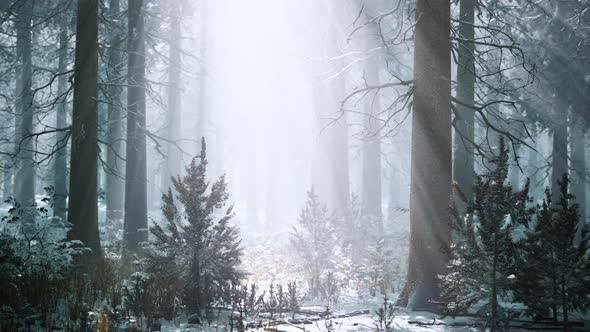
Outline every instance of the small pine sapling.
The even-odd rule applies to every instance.
[[[205,139],[201,143],[201,152],[199,158],[194,158],[186,168],[186,176],[172,177],[174,192],[171,187],[163,197],[162,211],[165,219],[163,224],[157,223],[149,229],[152,236],[149,255],[152,262],[167,258],[173,259],[178,267],[181,298],[183,303],[191,313],[198,313],[215,300],[221,300],[224,295],[224,291],[237,282],[244,275],[237,268],[241,261],[242,251],[238,228],[229,224],[234,215],[231,207],[224,211],[219,211],[224,208],[229,197],[224,175],[217,179],[213,184],[209,183],[206,176],[207,164]]]
[[[333,267],[335,237],[334,226],[334,215],[329,212],[325,205],[322,204],[312,188],[308,193],[307,200],[305,206],[301,212],[298,221],[298,226],[294,228],[291,234],[291,241],[301,262],[307,281],[309,290],[312,297],[320,295],[320,278],[324,271],[328,270]]]
[[[394,258],[394,251],[391,242],[387,242],[383,235],[381,238],[376,240],[376,244],[371,246],[371,250],[369,253],[368,264],[369,262],[369,294],[372,296],[376,296],[378,290],[380,294],[387,295],[393,291],[393,281],[399,273],[397,272]]]
[[[396,313],[399,309],[395,307],[389,300],[387,296],[384,296],[382,305],[375,311],[375,315],[373,319],[374,321],[375,330],[378,332],[389,332],[394,330],[393,326]]]
[[[147,315],[151,310],[153,303],[153,299],[152,282],[147,274],[141,271],[138,271],[131,274],[130,278],[124,283],[123,292],[124,306],[130,313],[139,319],[142,317],[147,317]]]
[[[276,297],[277,299],[276,301],[277,305],[277,309],[279,313],[279,318],[280,316],[282,319],[282,315],[285,305],[285,295],[284,293],[282,284],[278,284],[277,289],[277,293]]]
[[[288,308],[291,314],[291,318],[294,319],[296,313],[299,309],[300,304],[300,297],[296,281],[292,281],[294,282],[288,282],[287,286],[288,290]]]
[[[275,295],[274,286],[272,282],[271,283],[269,289],[269,293],[268,291],[269,297],[267,303],[267,310],[269,311],[271,320],[274,319],[274,313],[276,309],[277,305],[277,303]]]
[[[320,280],[320,293],[321,299],[329,305],[336,305],[338,301],[340,294],[340,286],[338,281],[333,271],[328,271]]]
[[[442,280],[444,290],[443,295],[448,302],[448,309],[455,313],[464,312],[480,301],[485,303],[479,310],[477,314],[488,317],[492,331],[497,331],[502,309],[499,305],[499,299],[509,293],[514,267],[516,244],[511,235],[513,230],[523,224],[527,223],[533,211],[526,206],[530,201],[528,197],[528,183],[521,192],[513,192],[510,186],[506,185],[508,172],[508,150],[501,137],[499,155],[491,160],[495,167],[490,172],[476,177],[474,187],[474,200],[464,216],[460,216],[456,221],[454,242],[451,246],[451,257],[447,273]]]
[[[333,320],[332,319],[332,312],[329,306],[330,305],[326,305],[325,310],[323,315],[324,321],[324,325],[326,329],[327,332],[334,332],[336,327],[336,326]]]
[[[250,290],[246,299],[246,307],[247,312],[249,312],[252,317],[256,317],[263,306],[264,302],[264,293],[260,296],[257,295],[258,287],[256,283],[252,283],[250,286]]]
[[[241,302],[239,302],[237,308],[239,314],[238,318],[237,327],[237,331],[240,332],[244,332],[246,328],[246,326],[244,322],[244,304]]]
[[[523,266],[516,285],[515,296],[527,305],[529,316],[543,316],[547,314],[547,309],[551,308],[553,320],[558,321],[558,311],[562,313],[564,329],[566,329],[571,311],[588,309],[590,305],[590,299],[587,295],[590,291],[590,258],[588,254],[590,249],[589,243],[590,239],[587,225],[581,229],[581,241],[576,242],[576,234],[579,223],[578,205],[573,203],[574,197],[569,191],[569,177],[564,174],[560,183],[560,194],[557,202],[552,201],[552,193],[547,189],[542,203],[538,208],[536,225],[527,239],[525,248],[526,252],[525,257],[522,261]]]
[[[254,311],[254,310],[256,303],[256,299],[257,285],[254,283],[253,282],[250,286],[250,290],[248,300],[248,306],[250,311]]]
[[[241,287],[240,292],[240,301],[242,308],[243,313],[246,317],[247,316],[248,310],[247,306],[248,304],[248,300],[249,296],[248,291],[248,286],[249,285],[245,284]]]

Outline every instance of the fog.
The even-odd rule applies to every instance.
[[[332,153],[331,138],[335,131],[344,131],[349,138],[347,143],[351,171],[345,170],[350,180],[350,193],[361,196],[361,147],[367,139],[376,135],[389,138],[382,141],[383,150],[395,152],[383,158],[383,211],[387,210],[388,202],[403,210],[408,208],[406,195],[409,184],[409,157],[409,140],[407,123],[373,133],[365,125],[362,98],[351,99],[345,106],[341,102],[356,89],[363,86],[363,64],[379,52],[379,47],[368,48],[363,44],[357,16],[361,8],[349,4],[343,8],[336,8],[326,2],[308,0],[302,1],[241,1],[219,0],[196,5],[191,9],[199,14],[190,16],[183,24],[183,61],[181,135],[182,160],[177,162],[185,164],[199,151],[197,142],[202,134],[206,139],[212,178],[226,173],[239,224],[265,226],[242,229],[253,232],[290,228],[295,221],[308,191],[313,188],[329,206],[334,193],[321,187],[328,186],[348,191],[328,179],[332,170],[325,167]],[[148,151],[153,191],[151,207],[155,210],[159,206],[158,191],[165,190],[158,170],[167,156],[158,153],[152,146]],[[152,130],[162,129],[163,109],[154,106],[149,116]],[[329,92],[338,83],[346,88],[338,96]],[[393,189],[388,183],[392,176],[390,170],[399,170]],[[323,111],[314,110],[314,93],[318,95]]]

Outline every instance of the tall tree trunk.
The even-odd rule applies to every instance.
[[[17,54],[19,62],[20,73],[17,82],[17,123],[18,121],[16,140],[17,150],[19,154],[18,159],[18,165],[14,180],[15,199],[23,206],[32,206],[35,202],[35,190],[36,172],[34,166],[34,138],[28,137],[33,131],[33,117],[34,109],[33,105],[32,76],[31,40],[32,36],[31,25],[33,6],[33,0],[24,0],[18,5],[17,12]]]
[[[567,294],[567,290],[564,273],[562,272],[561,276],[560,285],[561,296],[561,300],[563,315],[563,331],[568,331],[568,324],[569,318],[568,311]]]
[[[346,215],[350,205],[350,192],[349,139],[348,121],[346,113],[340,114],[342,101],[346,95],[346,75],[342,69],[346,65],[342,59],[332,61],[332,71],[336,73],[340,72],[340,75],[334,79],[331,90],[334,113],[336,115],[341,115],[333,125],[331,138],[332,146],[329,148],[331,152],[331,168],[329,172],[332,177],[332,201],[328,202],[332,207],[337,216],[342,217]],[[342,34],[343,20],[345,20],[345,6],[337,6],[333,12],[334,16],[331,20],[331,34],[330,38],[331,46],[331,55],[336,56],[343,53],[342,38]]]
[[[312,92],[313,124],[314,147],[312,159],[311,172],[311,184],[312,188],[319,198],[322,203],[326,205],[329,209],[333,209],[332,204],[327,203],[330,199],[332,195],[332,178],[329,172],[331,164],[330,159],[331,154],[327,152],[332,144],[329,144],[330,135],[333,131],[333,127],[325,124],[323,120],[329,117],[329,108],[330,102],[328,101],[329,91],[327,85],[322,79],[319,74],[323,68],[321,64],[314,63],[314,67],[313,71],[314,77],[314,88]]]
[[[123,159],[124,152],[123,139],[123,111],[121,106],[122,100],[121,101],[122,88],[117,84],[112,84],[107,91],[109,101],[107,112],[108,116],[107,155],[107,162],[106,187],[106,220],[123,219],[124,185],[122,178],[124,174]],[[108,60],[107,77],[110,82],[123,82],[122,76],[123,60],[121,48],[123,33],[121,24],[116,19],[120,14],[120,0],[110,0],[109,15],[112,20],[112,24],[117,26],[113,29],[108,54]]]
[[[553,145],[552,156],[552,164],[551,187],[553,201],[558,203],[560,195],[560,187],[558,182],[561,181],[563,175],[568,173],[568,154],[567,127],[568,105],[564,100],[566,97],[565,92],[558,89],[555,97],[557,101],[554,111],[553,128],[553,137],[552,141]]]
[[[159,181],[158,177],[161,176],[161,172],[157,172],[158,165],[153,158],[147,159],[146,157],[146,179],[149,179],[146,184],[147,210],[156,208],[160,206],[160,201],[161,197],[158,183]],[[146,152],[147,155],[147,149]]]
[[[337,216],[344,217],[350,205],[350,195],[349,154],[348,125],[346,113],[342,115],[334,124],[332,129],[333,133],[332,137],[331,157],[330,164],[331,162],[332,190],[332,201],[329,203]],[[345,94],[345,86],[344,77],[337,77],[333,90],[335,106],[337,113],[341,102]]]
[[[346,115],[340,114],[342,101],[345,97],[345,74],[341,72],[344,66],[341,60],[315,62],[314,74],[317,80],[317,86],[313,94],[313,103],[314,111],[317,117],[318,149],[314,154],[312,166],[312,184],[321,201],[339,217],[344,217],[350,204],[350,192],[348,147],[348,127]],[[328,41],[327,54],[318,54],[318,58],[327,57],[335,57],[342,54],[340,42],[341,24],[343,14],[341,6],[337,8],[331,8],[329,33],[327,37]],[[327,79],[319,74],[328,71],[338,77]]]
[[[143,0],[129,0],[128,5],[129,20],[128,27],[128,104],[127,127],[126,167],[124,233],[125,244],[129,250],[133,251],[137,249],[140,242],[147,240],[147,180],[146,147],[146,93],[145,64],[145,39],[143,5]]]
[[[4,164],[3,175],[3,200],[6,200],[13,195],[13,169],[14,169],[12,165],[7,165],[7,163]]]
[[[558,300],[558,288],[556,266],[556,262],[549,267],[551,270],[551,287],[552,295],[551,300],[552,318],[554,323],[558,323],[558,304],[557,306]],[[553,250],[551,250],[550,254],[553,259],[554,261],[555,259],[555,254]]]
[[[475,86],[475,66],[474,53],[475,49],[474,38],[474,30],[475,0],[460,0],[460,9],[459,36],[461,39],[459,43],[457,74],[457,99],[461,103],[456,105],[457,115],[456,113],[457,120],[455,125],[454,148],[455,153],[453,167],[453,177],[463,197],[456,197],[455,200],[459,213],[463,213],[465,209],[472,199],[473,183],[475,177],[474,164],[474,150],[473,146],[474,138],[474,117],[475,111],[468,106],[474,106]]]
[[[542,180],[539,175],[539,159],[541,140],[539,137],[540,131],[538,130],[536,125],[533,125],[531,130],[533,137],[537,137],[536,141],[539,151],[536,151],[528,147],[528,155],[526,169],[528,177],[530,180],[530,188],[529,195],[533,198],[534,202],[541,198],[543,194],[543,186],[541,182]]]
[[[70,239],[82,241],[86,247],[92,249],[94,258],[101,257],[101,251],[98,226],[97,164],[98,152],[98,120],[97,103],[98,81],[98,0],[79,0],[78,7],[76,30],[75,68],[74,77],[74,100],[73,105],[70,171],[71,176],[70,180],[68,220],[72,225],[69,235]]]
[[[388,221],[396,221],[408,206],[409,193],[408,188],[405,184],[408,183],[409,173],[404,160],[408,160],[405,156],[405,151],[410,141],[410,131],[405,129],[396,135],[391,137],[390,143],[389,145],[393,148],[389,153],[392,157],[389,162],[392,166],[390,169],[390,175],[388,183],[389,190],[388,205]],[[400,140],[399,138],[404,136],[405,134],[408,138]]]
[[[197,136],[196,138],[197,142],[201,142],[201,137],[209,138],[206,134],[208,122],[208,111],[207,106],[208,98],[207,85],[208,71],[207,67],[208,53],[208,22],[206,21],[208,16],[208,7],[207,0],[201,0],[201,23],[202,21],[201,30],[201,50],[199,86],[199,105],[197,123]],[[199,144],[197,146],[197,150],[201,148]]]
[[[510,151],[510,156],[512,165],[510,165],[509,170],[509,182],[514,192],[519,191],[521,186],[520,185],[520,170],[517,164],[516,163],[516,159],[514,158],[520,158],[519,154],[521,149],[520,150],[519,145],[515,145]]]
[[[180,152],[175,143],[179,138],[180,129],[180,115],[181,69],[181,47],[180,43],[181,33],[181,5],[179,1],[178,3],[171,4],[170,21],[171,27],[169,51],[169,59],[170,63],[169,68],[168,105],[167,118],[167,136],[170,141],[167,145],[167,157],[162,190],[166,191],[171,185],[170,177],[179,175],[181,171],[181,157]]]
[[[568,75],[564,70],[567,66],[567,59],[563,56],[562,52],[555,52],[548,61],[553,65],[549,69],[562,78],[556,84],[552,114],[553,134],[552,168],[551,183],[552,196],[554,202],[558,202],[561,194],[559,182],[564,174],[568,174],[568,146],[567,133],[569,109],[571,101],[570,94],[573,87],[566,76]],[[553,28],[559,31],[555,38],[566,40],[570,38],[567,34],[567,30],[563,29],[563,24],[570,18],[567,14],[567,1],[556,1],[556,16],[553,22]]]
[[[337,111],[340,107],[339,100],[335,93],[336,89],[327,82],[323,82],[318,77],[317,86],[313,93],[313,106],[315,118],[315,129],[316,145],[312,161],[312,185],[319,198],[330,210],[335,212],[340,217],[344,216],[348,203],[349,190],[348,173],[348,147],[346,122],[342,118],[335,122],[329,120],[338,116]]]
[[[397,211],[400,209],[399,198],[398,199],[400,189],[399,174],[399,168],[395,166],[390,168],[390,173],[388,181],[388,188],[387,211],[387,221],[394,221],[395,216]],[[394,156],[394,154],[391,155]]]
[[[280,201],[276,199],[280,194],[279,185],[280,187],[279,181],[280,175],[278,171],[271,166],[266,172],[265,195],[265,227],[267,230],[276,229],[280,223],[280,219],[284,214],[285,210]],[[270,155],[280,160],[279,153],[271,153]],[[270,161],[267,165],[273,165]]]
[[[438,275],[444,273],[448,258],[448,250],[450,234],[449,219],[449,207],[452,182],[452,137],[451,133],[450,40],[450,1],[432,0],[418,0],[416,7],[415,46],[414,51],[414,80],[415,84],[412,119],[412,141],[410,211],[410,240],[408,272],[406,282],[398,303],[413,308],[437,308],[432,302],[440,299],[440,291]]]
[[[380,99],[381,95],[379,90],[373,95],[369,95],[365,96],[364,105],[365,113],[364,118],[365,120],[364,125],[368,135],[363,143],[362,150],[362,198],[361,211],[362,215],[381,218],[382,212],[381,157],[381,143],[378,131],[379,126]],[[376,86],[380,83],[378,62],[380,58],[377,54],[368,59],[365,68],[364,74],[367,85],[372,86]],[[371,50],[379,47],[378,27],[371,26],[367,34],[367,49]]]
[[[588,185],[589,177],[590,174],[586,171],[585,179],[586,181],[586,195],[585,193],[586,200],[582,202],[579,203],[581,204],[585,204],[585,211],[589,211],[590,209],[590,185]],[[586,165],[590,165],[590,133],[585,136],[584,140],[585,150],[585,161]],[[588,218],[588,212],[586,212],[587,216],[586,223],[589,223]],[[585,169],[588,170],[588,167]]]
[[[330,136],[328,139],[331,143],[326,152],[330,157],[330,169],[328,173],[331,178],[331,198],[327,203],[337,216],[341,217],[345,216],[350,204],[349,154],[348,125],[346,114],[342,114],[329,130]],[[335,78],[330,90],[333,106],[329,108],[334,110],[332,116],[338,116],[340,111],[341,103],[345,96],[346,90],[344,73],[341,73],[339,77]],[[335,26],[332,38],[332,55],[340,54],[339,39],[337,32]],[[334,73],[340,71],[345,65],[340,61],[335,61],[332,65]]]
[[[491,332],[496,332],[498,327],[497,328],[498,322],[498,305],[497,282],[497,272],[498,254],[499,256],[498,249],[498,242],[496,237],[494,235],[494,245],[493,258],[492,269],[490,274],[491,282],[491,292],[490,296],[491,296],[490,300],[491,306]]]
[[[578,205],[578,210],[580,218],[578,228],[576,232],[576,243],[580,242],[582,228],[586,221],[586,178],[587,174],[586,169],[585,138],[585,123],[581,117],[573,116],[572,118],[571,135],[571,182],[572,192],[575,197],[575,201]]]
[[[256,172],[253,172],[246,175],[247,179],[247,218],[249,225],[254,226],[260,226],[260,222],[258,213],[257,194],[257,189],[255,176]]]
[[[56,145],[58,149],[55,155],[54,170],[54,217],[58,217],[62,220],[66,220],[67,214],[67,207],[66,200],[68,195],[67,180],[67,136],[65,132],[56,135]],[[62,15],[59,39],[58,72],[64,74],[67,70],[68,55],[67,51],[68,47],[68,17],[67,12]],[[58,83],[57,92],[59,97],[64,99],[58,104],[56,118],[56,127],[61,129],[67,127],[67,76],[62,74],[58,79]]]

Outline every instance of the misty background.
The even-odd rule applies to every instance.
[[[159,214],[160,193],[166,190],[162,169],[168,162],[185,165],[200,149],[199,135],[206,137],[213,177],[226,173],[240,226],[265,226],[260,228],[241,227],[246,233],[289,228],[295,221],[308,191],[312,186],[328,204],[334,194],[323,188],[333,184],[326,181],[332,170],[325,165],[334,151],[330,141],[334,131],[344,131],[349,138],[347,142],[350,170],[342,169],[350,180],[350,191],[357,196],[362,196],[362,146],[375,135],[365,125],[364,105],[362,100],[352,100],[344,107],[342,102],[346,96],[363,85],[363,66],[381,53],[379,47],[368,48],[363,43],[363,33],[354,30],[354,21],[360,7],[333,8],[334,3],[311,1],[269,1],[257,0],[245,2],[223,0],[208,2],[196,10],[202,16],[186,18],[183,24],[183,52],[190,55],[183,57],[183,64],[189,64],[181,83],[182,96],[179,144],[182,153],[171,156],[157,152],[154,144],[149,145],[148,154],[148,198],[151,210]],[[409,185],[409,115],[399,116],[400,124],[386,128],[376,134],[383,138],[381,156],[382,208],[386,213],[390,204],[398,221],[407,221]],[[153,132],[165,132],[166,110],[153,104],[148,110],[148,125]],[[327,111],[318,112],[314,107],[314,93],[326,107]],[[346,88],[336,97],[329,89],[339,84]],[[408,61],[412,59],[411,51],[405,47],[405,54],[399,53]],[[199,131],[201,114],[205,115],[204,133]],[[155,77],[164,74],[152,71],[147,75]]]

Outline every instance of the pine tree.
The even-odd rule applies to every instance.
[[[307,279],[309,289],[312,296],[319,296],[320,288],[320,278],[324,272],[332,266],[332,261],[334,254],[335,233],[334,228],[334,215],[329,212],[326,206],[322,204],[312,188],[308,193],[308,197],[305,206],[301,212],[298,222],[299,226],[294,228],[291,237],[291,241],[297,253],[303,264],[303,268]]]
[[[538,210],[536,224],[526,241],[525,246],[526,251],[516,286],[515,293],[517,299],[525,303],[531,316],[541,316],[546,315],[547,309],[551,308],[554,321],[558,321],[558,310],[562,311],[564,328],[566,330],[569,313],[574,310],[585,309],[590,306],[590,299],[587,295],[590,291],[590,261],[587,255],[589,247],[588,227],[581,230],[582,238],[581,243],[577,245],[575,241],[579,218],[578,205],[571,201],[575,198],[569,191],[569,178],[564,174],[559,184],[560,192],[558,196],[546,189],[545,198]],[[552,201],[555,196],[559,197],[557,202]]]
[[[186,169],[186,176],[182,177],[178,176],[171,179],[176,195],[171,188],[162,198],[164,203],[162,209],[165,220],[164,224],[156,224],[149,229],[154,238],[150,242],[153,250],[149,255],[149,260],[154,264],[158,264],[164,260],[174,260],[180,279],[179,292],[184,303],[190,312],[197,313],[213,301],[221,298],[223,291],[240,279],[243,274],[236,268],[240,263],[242,251],[238,228],[229,224],[234,215],[232,206],[220,213],[220,209],[224,208],[229,197],[224,175],[210,185],[206,178],[207,163],[205,142],[203,138],[199,157],[193,159]]]
[[[496,331],[501,310],[497,300],[508,292],[514,266],[514,257],[516,246],[511,234],[520,224],[528,224],[532,211],[528,206],[528,182],[522,191],[514,193],[507,183],[509,153],[503,139],[500,139],[499,155],[491,161],[497,166],[488,173],[476,177],[474,188],[474,201],[464,216],[460,216],[455,224],[455,240],[451,247],[451,258],[448,274],[443,277],[444,290],[443,294],[448,301],[448,308],[455,312],[465,311],[481,300],[486,301],[477,314],[490,316],[492,331]]]
[[[447,309],[450,314],[458,314],[468,311],[466,310],[479,301],[484,296],[477,288],[480,283],[479,266],[478,261],[479,257],[479,253],[477,249],[477,242],[472,215],[458,216],[453,224],[455,233],[459,239],[451,243],[451,256],[448,273],[444,276],[442,281],[443,285],[442,297],[447,301]]]

